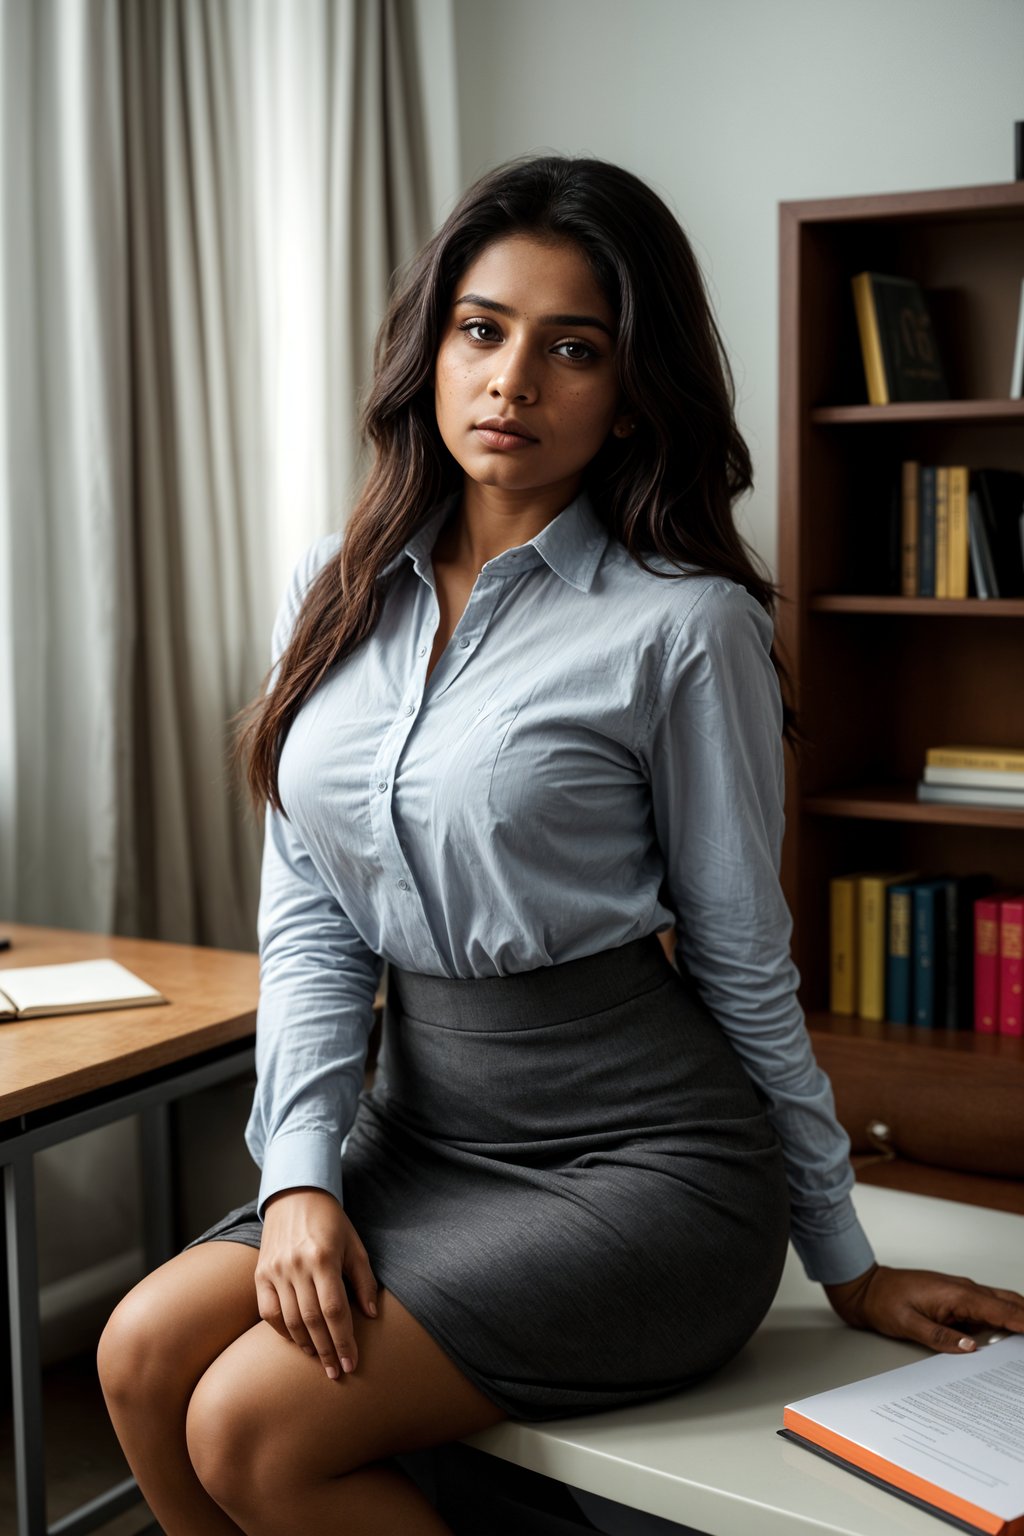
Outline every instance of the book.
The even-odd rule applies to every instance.
[[[1010,896],[1003,899],[1000,906],[999,927],[999,1000],[998,1033],[1009,1036],[1024,1036],[1024,1024],[1022,1020],[1022,984],[1024,980],[1024,896]]]
[[[1024,280],[1022,280],[1016,335],[1010,383],[1009,395],[1011,399],[1024,399]]]
[[[959,768],[930,765],[926,763],[923,773],[924,782],[932,784],[943,784],[951,786],[966,786],[978,788],[1024,788],[1024,762],[1019,769],[991,770],[965,767]]]
[[[990,875],[979,873],[953,878],[948,882],[945,910],[945,938],[946,952],[944,1005],[936,1022],[948,1029],[971,1029],[974,1021],[974,972],[975,952],[974,929],[974,903],[993,889],[994,881]]]
[[[975,951],[974,956],[974,1028],[978,1033],[993,1034],[998,1033],[999,1003],[999,933],[1000,901],[997,896],[988,895],[974,902]]]
[[[964,804],[990,808],[1024,809],[1024,788],[995,788],[970,785],[950,785],[930,783],[923,780],[917,785],[917,798],[920,803]]]
[[[918,597],[934,597],[936,593],[936,466],[922,465],[920,470],[918,524]]]
[[[857,1013],[856,906],[856,876],[841,876],[830,879],[830,1012],[851,1017]]]
[[[978,769],[990,771],[1024,770],[1024,748],[1001,748],[985,746],[957,745],[945,745],[926,748],[925,763],[927,767]]]
[[[900,592],[903,597],[914,597],[918,595],[918,562],[919,476],[920,466],[918,461],[903,461],[901,468],[901,518],[900,527],[901,577]]]
[[[953,466],[949,468],[948,523],[948,561],[947,592],[950,599],[966,599],[969,591],[969,536],[968,517],[969,471],[966,466]]]
[[[1020,529],[1021,514],[1024,509],[1024,473],[999,469],[978,469],[972,473],[972,487],[977,492],[983,530],[988,541],[995,581],[992,597],[1010,598],[1024,596],[1024,555],[1021,544]]]
[[[971,490],[968,499],[968,522],[970,565],[970,574],[975,596],[981,599],[990,599],[998,595],[993,562],[977,491]]]
[[[913,878],[912,872],[880,874],[864,874],[857,877],[857,936],[858,1010],[860,1018],[881,1021],[886,1017],[885,1000],[885,981],[887,942],[886,911],[886,893],[889,886],[906,882]]]
[[[159,992],[116,961],[107,958],[87,961],[27,967],[8,967],[0,969],[0,1022],[50,1015],[97,1011],[164,1003],[168,1001]]]
[[[1020,1425],[1024,1416],[1024,1336],[1013,1334],[961,1355],[937,1354],[881,1374],[805,1398],[784,1407],[782,1436],[963,1529],[999,1536],[1024,1536],[1024,1460]]]
[[[946,969],[946,909],[949,881],[940,878],[920,881],[912,886],[913,938],[913,1021],[918,1027],[934,1028],[938,1022],[945,1023]]]
[[[948,391],[926,297],[921,286],[911,279],[865,271],[852,277],[852,288],[869,402],[876,405],[904,401],[948,399]]]
[[[934,565],[934,596],[942,600],[949,596],[949,469],[944,466],[935,466],[935,542]]]
[[[912,961],[913,903],[913,886],[909,884],[893,884],[887,890],[887,944],[885,994],[885,1015],[890,1023],[907,1024],[912,1023],[913,1005],[913,965]]]

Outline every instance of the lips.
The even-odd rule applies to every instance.
[[[489,442],[494,447],[510,447],[515,444],[524,444],[537,441],[532,432],[528,432],[523,423],[510,416],[489,416],[485,421],[477,421],[473,430],[480,433],[485,442]]]

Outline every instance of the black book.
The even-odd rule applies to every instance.
[[[1024,474],[1016,471],[997,469],[980,469],[971,472],[972,491],[976,491],[982,532],[988,547],[995,584],[992,597],[1011,598],[1024,596],[1024,552],[1022,548],[1021,519],[1024,512]]]

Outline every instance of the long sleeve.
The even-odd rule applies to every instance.
[[[334,897],[326,890],[292,825],[277,812],[267,811],[259,918],[260,992],[257,1019],[257,1088],[245,1140],[262,1173],[259,1197],[260,1213],[271,1195],[287,1187],[310,1186],[326,1189],[342,1202],[341,1143],[354,1120],[382,961],[365,946]]]
[[[355,1117],[382,960],[365,944],[319,872],[296,827],[286,816],[267,808],[259,911],[260,991],[257,1016],[257,1088],[245,1136],[249,1150],[262,1171],[259,1199],[260,1214],[270,1196],[285,1188],[308,1186],[323,1188],[342,1201],[341,1144]],[[281,608],[274,633],[274,663],[280,657],[306,587],[326,551],[321,544],[300,563]]]
[[[796,994],[799,979],[790,954],[791,921],[778,877],[783,824],[783,776],[780,692],[770,656],[771,622],[745,590],[718,580],[703,587],[668,649],[663,677],[652,701],[645,754],[651,780],[656,831],[666,862],[669,903],[677,916],[678,954],[762,1094],[783,1148],[790,1192],[792,1240],[810,1278],[831,1284],[851,1279],[870,1266],[874,1256],[852,1206],[848,1139],[836,1120],[830,1082],[816,1064]]]

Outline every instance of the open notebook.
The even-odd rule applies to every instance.
[[[27,967],[0,968],[0,1022],[40,1016],[142,1006],[167,1002],[162,994],[117,962],[108,958],[87,961]]]

